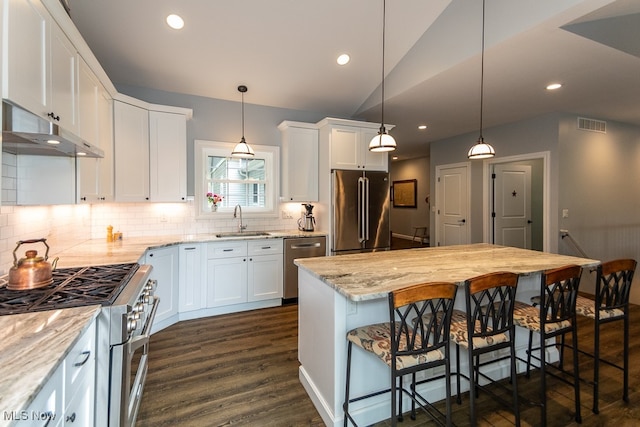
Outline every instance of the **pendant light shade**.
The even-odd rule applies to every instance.
[[[245,158],[252,158],[255,154],[253,150],[246,142],[244,134],[244,94],[249,89],[243,85],[238,86],[238,90],[242,95],[242,136],[240,141],[235,147],[231,153],[232,157]]]
[[[482,134],[483,128],[483,103],[484,81],[484,61],[485,39],[485,0],[483,0],[482,13],[482,43],[481,66],[481,85],[480,108],[480,135],[475,145],[471,147],[468,153],[468,159],[483,159],[495,157],[495,150],[491,145],[485,142]]]
[[[472,146],[468,153],[468,159],[481,159],[490,158],[495,156],[495,152],[494,148],[490,145],[484,142],[483,138],[481,136],[475,145]]]
[[[373,137],[369,144],[369,150],[373,152],[385,152],[392,151],[396,149],[396,141],[392,136],[388,134],[384,126],[381,127],[377,135]]]
[[[386,11],[386,0],[383,0],[382,41],[382,74],[381,93],[382,97],[381,110],[381,125],[378,134],[369,142],[369,150],[373,152],[386,152],[396,150],[396,140],[390,135],[387,132],[384,125],[384,82],[385,74],[384,70],[385,46],[385,33]]]

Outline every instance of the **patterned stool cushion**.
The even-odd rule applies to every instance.
[[[451,340],[465,348],[468,348],[469,344],[467,329],[467,317],[466,313],[458,310],[453,310],[450,331],[450,336]],[[508,337],[504,332],[484,337],[473,337],[473,348],[483,348],[487,347],[508,341]],[[480,324],[476,322],[475,332],[481,332]]]
[[[539,308],[517,301],[516,300],[514,307],[514,323],[518,326],[526,328],[535,332],[540,332],[540,312]],[[571,323],[567,320],[559,322],[545,324],[545,333],[548,333],[565,328],[570,327]]]
[[[392,355],[391,354],[391,332],[389,323],[381,323],[361,327],[352,330],[347,333],[347,339],[354,344],[375,355],[388,365],[391,366]],[[397,369],[401,369],[414,366],[421,364],[444,359],[444,354],[438,350],[434,350],[426,353],[410,356],[398,356],[396,359],[396,365]],[[407,347],[404,337],[400,343],[400,350],[405,350]],[[416,347],[418,348],[422,345],[419,336],[416,339]]]
[[[588,317],[594,319],[596,318],[596,312],[595,301],[584,297],[578,296],[576,300],[576,314]],[[623,310],[617,309],[607,309],[605,310],[600,310],[600,319],[605,319],[619,317],[625,316]]]

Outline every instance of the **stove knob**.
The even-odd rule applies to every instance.
[[[141,297],[144,303],[147,304],[151,304],[153,300],[150,292],[146,291],[145,292]]]
[[[130,334],[136,330],[137,328],[138,323],[137,320],[130,315],[127,318],[127,333]]]
[[[151,292],[155,291],[154,290],[157,286],[157,280],[153,279],[149,279],[151,280],[148,280],[145,286],[145,290],[147,290]]]

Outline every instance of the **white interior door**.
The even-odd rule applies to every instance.
[[[444,166],[436,168],[437,187],[436,202],[436,227],[437,233],[436,240],[438,246],[443,246],[465,244],[470,243],[469,212],[469,196],[468,165],[454,165],[452,166]]]
[[[527,165],[497,164],[494,168],[494,195],[495,199],[494,216],[494,230],[495,244],[526,249],[531,249],[531,166]]]

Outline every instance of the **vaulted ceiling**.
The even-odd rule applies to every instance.
[[[238,84],[248,85],[245,103],[316,112],[329,116],[380,122],[382,62],[382,0],[134,0],[69,0],[71,17],[115,85],[138,86],[239,102]],[[484,82],[484,128],[551,112],[567,112],[594,119],[620,121],[640,125],[640,0],[486,0]],[[397,138],[400,158],[427,155],[429,142],[479,129],[482,15],[482,0],[386,0],[385,87],[385,122],[397,125],[391,133]],[[164,18],[172,12],[181,15],[186,25],[180,32],[168,27]],[[352,61],[343,67],[335,63],[340,53],[349,53]],[[555,92],[545,91],[546,84],[560,81],[564,86]],[[417,130],[419,124],[429,125],[426,130]]]

